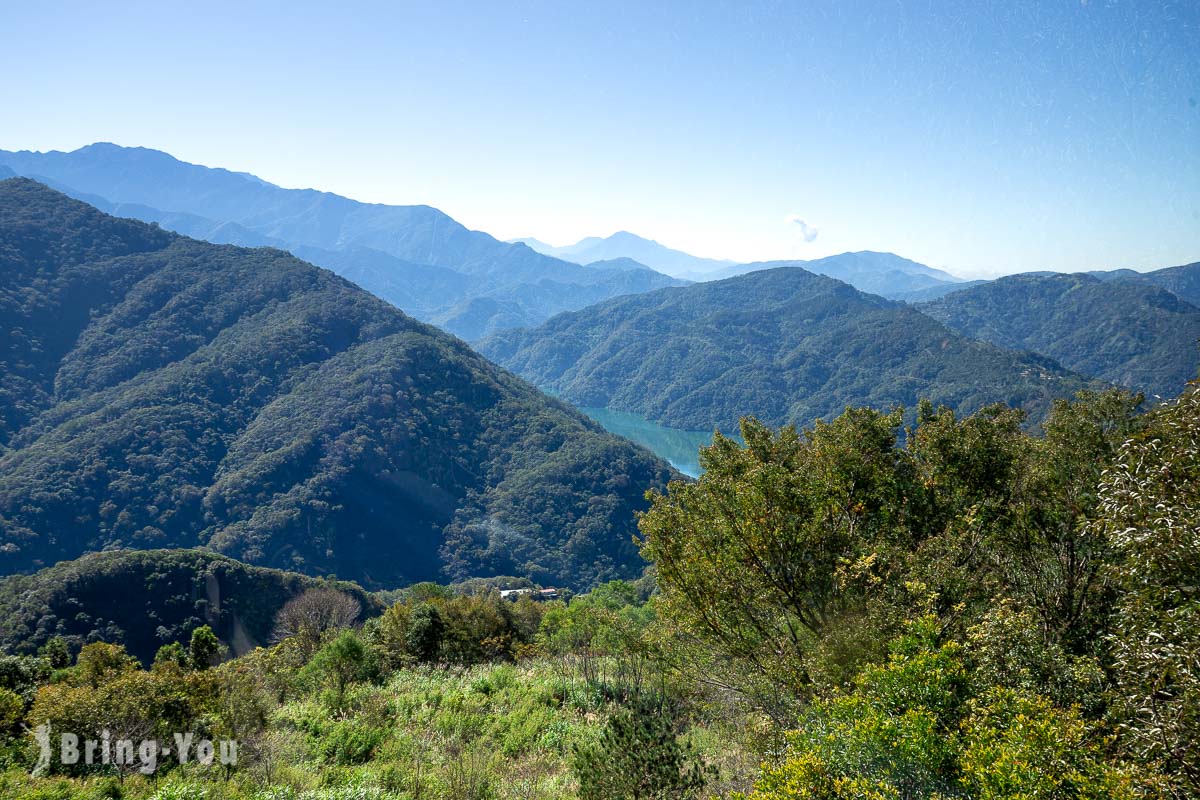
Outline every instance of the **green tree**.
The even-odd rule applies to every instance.
[[[901,416],[853,408],[829,424],[821,423],[803,434],[787,426],[776,434],[752,419],[742,420],[744,447],[720,435],[700,454],[705,473],[695,484],[671,483],[668,495],[652,494],[652,507],[640,520],[644,556],[654,561],[666,616],[732,663],[726,679],[772,703],[781,693],[804,695],[812,691],[817,643],[828,632],[839,638],[849,631],[865,631],[866,652],[854,653],[857,645],[846,642],[845,659],[854,662],[870,654],[877,636],[869,632],[868,606],[881,598],[887,586],[903,582],[895,577],[910,544],[907,497],[914,495],[912,459],[895,444]]]
[[[215,665],[219,661],[222,647],[218,638],[211,628],[206,625],[193,630],[188,651],[188,662],[191,668],[197,670],[205,670]]]
[[[631,800],[661,800],[696,797],[706,784],[710,773],[690,745],[679,741],[675,720],[669,710],[659,705],[636,703],[613,714],[606,723],[597,741],[576,747],[573,759],[573,768],[578,781],[580,800],[611,800],[616,797]]]
[[[55,670],[67,668],[71,665],[71,655],[69,646],[64,638],[60,636],[53,636],[38,651],[39,655],[46,660],[50,667]]]
[[[188,651],[180,642],[171,642],[160,647],[155,656],[153,667],[158,669],[169,668],[187,668],[189,664]]]
[[[137,660],[127,654],[122,646],[103,642],[96,642],[84,646],[81,650],[73,670],[72,682],[78,685],[84,685],[96,688],[115,677],[134,671],[139,667]]]
[[[976,681],[965,649],[954,641],[939,642],[940,620],[930,615],[913,623],[892,644],[888,662],[865,668],[848,691],[817,700],[807,710],[798,729],[788,735],[788,751],[782,762],[767,767],[748,800],[901,800],[912,798],[991,800],[1127,800],[1155,796],[1157,776],[1142,774],[1123,762],[1111,760],[1096,725],[1084,721],[1076,710],[1059,708],[1046,698],[1017,689],[993,686],[975,694]]]
[[[321,647],[302,671],[302,677],[333,689],[335,706],[341,708],[344,702],[346,689],[353,683],[371,679],[375,673],[369,650],[354,631],[345,630],[338,636]]]
[[[413,608],[409,617],[405,637],[407,650],[419,661],[430,662],[437,658],[441,647],[445,627],[438,609],[429,603],[421,603]]]
[[[1111,641],[1120,710],[1124,711],[1126,741],[1138,757],[1160,763],[1166,773],[1176,778],[1179,797],[1200,795],[1200,642],[1200,551],[1196,537],[1200,526],[1200,389],[1193,386],[1177,400],[1154,411],[1145,429],[1125,443],[1115,466],[1100,485],[1101,511],[1096,525],[1099,535],[1111,537],[1119,554],[1115,576],[1120,589]]]

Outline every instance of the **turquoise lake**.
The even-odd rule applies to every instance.
[[[701,470],[698,459],[698,449],[711,443],[712,432],[682,430],[665,427],[635,414],[603,408],[581,408],[580,410],[596,421],[607,430],[644,446],[670,463],[681,472],[692,477],[699,477]]]

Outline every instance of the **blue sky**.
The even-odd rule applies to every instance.
[[[700,255],[735,259],[810,258],[856,249],[888,250],[967,276],[1034,269],[1149,268],[1200,260],[1200,2],[1054,2],[863,2],[707,3],[6,3],[3,12],[0,149],[72,149],[97,140],[160,148],[191,162],[249,171],[285,186],[322,188],[366,201],[433,204],[470,226],[504,238],[532,235],[558,245],[624,228]]]

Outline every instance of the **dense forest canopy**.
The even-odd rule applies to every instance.
[[[75,652],[88,643],[102,641],[121,645],[144,664],[149,664],[161,646],[190,639],[194,630],[207,625],[237,655],[271,644],[276,616],[288,601],[312,589],[329,586],[354,598],[360,606],[360,620],[380,613],[382,604],[355,584],[318,579],[278,570],[251,566],[206,550],[150,550],[95,553],[50,567],[33,575],[15,575],[0,581],[0,647],[9,652],[33,653],[57,637]]]
[[[669,478],[670,467],[480,357],[455,338],[416,321],[336,276],[272,248],[248,249],[197,242],[136,221],[115,219],[25,178],[0,182],[0,325],[5,331],[0,369],[0,570],[24,571],[105,548],[210,547],[252,563],[389,585],[441,576],[521,574],[576,587],[642,570],[632,539],[635,511],[644,507],[643,492]]]

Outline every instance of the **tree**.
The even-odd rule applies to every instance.
[[[671,483],[668,495],[652,494],[652,507],[640,520],[643,554],[655,562],[666,616],[731,662],[728,681],[772,704],[788,693],[806,694],[813,684],[813,651],[823,634],[867,629],[866,613],[872,600],[880,596],[903,561],[895,556],[909,547],[910,534],[905,524],[909,498],[917,494],[910,457],[895,446],[901,413],[883,414],[865,409],[852,409],[829,424],[821,423],[803,434],[788,426],[776,434],[752,419],[742,420],[743,447],[720,435],[700,454],[705,473],[695,484]]]
[[[39,655],[47,661],[51,668],[56,670],[66,668],[71,665],[71,655],[69,646],[64,638],[60,636],[53,636],[39,650]]]
[[[441,646],[445,627],[441,616],[436,607],[428,603],[421,603],[413,608],[409,617],[405,638],[407,649],[418,661],[429,662],[437,659]]]
[[[782,762],[766,767],[749,800],[901,800],[905,798],[970,798],[974,800],[1127,800],[1156,796],[1157,779],[1110,757],[1096,726],[1083,720],[1075,709],[1059,708],[1046,698],[1019,689],[997,686],[979,690],[965,649],[954,641],[939,642],[940,621],[932,615],[910,623],[905,633],[892,642],[888,662],[864,668],[849,691],[818,700],[809,707],[798,729],[788,734],[788,750]]]
[[[193,631],[188,651],[188,662],[190,667],[195,670],[205,670],[213,666],[219,661],[221,652],[221,643],[211,628],[206,625],[198,628]]]
[[[1041,438],[1026,438],[1027,459],[1012,488],[1012,512],[994,538],[998,572],[1002,573],[1011,595],[1035,613],[1045,636],[1074,654],[1095,653],[1108,624],[1115,592],[1109,567],[1115,558],[1112,538],[1103,527],[1087,524],[1098,514],[1098,487],[1105,471],[1111,466],[1121,446],[1143,423],[1136,413],[1143,397],[1116,390],[1100,393],[1082,392],[1071,402],[1056,400]]]
[[[664,707],[641,702],[619,710],[610,717],[596,742],[577,746],[573,758],[573,768],[579,783],[580,800],[609,800],[614,797],[631,800],[664,800],[696,797],[706,784],[710,773],[691,746],[679,740],[673,715]]]
[[[344,593],[328,587],[309,590],[287,602],[279,612],[276,619],[275,636],[277,641],[296,636],[305,652],[314,652],[324,637],[330,632],[349,627],[357,622],[361,612],[359,601]]]
[[[1200,795],[1200,639],[1200,548],[1196,544],[1200,525],[1200,387],[1194,385],[1177,400],[1154,411],[1145,429],[1128,441],[1100,487],[1101,512],[1096,523],[1099,535],[1111,537],[1119,555],[1115,576],[1122,593],[1117,604],[1111,643],[1126,742],[1139,757],[1157,762],[1177,781],[1176,792],[1180,797]]]
[[[369,651],[354,631],[344,630],[338,637],[325,644],[313,657],[303,671],[303,676],[328,686],[334,690],[335,706],[339,708],[343,705],[346,689],[351,683],[370,679],[374,673],[374,666],[371,660]]]
[[[153,667],[158,669],[169,668],[187,668],[189,660],[187,651],[180,642],[171,642],[160,647],[155,656]]]
[[[84,646],[81,650],[74,668],[73,683],[96,688],[115,677],[136,670],[139,666],[137,660],[127,654],[122,646],[103,642],[96,642]]]

